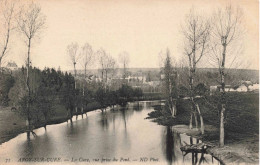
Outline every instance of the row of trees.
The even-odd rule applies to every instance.
[[[80,47],[77,42],[73,43],[72,43],[67,46],[67,53],[70,59],[69,62],[73,67],[74,72],[74,76],[77,77],[78,75],[77,76],[78,63],[81,64],[79,68],[83,68],[84,70],[84,79],[86,79],[88,74],[87,71],[91,65],[92,66],[97,60],[100,70],[101,74],[101,78],[103,82],[103,83],[107,83],[108,77],[109,74],[112,78],[114,76],[116,72],[116,68],[118,68],[118,65],[115,58],[114,58],[102,48],[101,48],[96,51],[94,51],[92,47],[89,43],[85,43],[80,49]],[[123,71],[123,76],[124,80],[126,78],[127,68],[129,64],[129,55],[127,52],[123,51],[118,56],[118,60],[121,65],[122,65]]]
[[[80,85],[82,89],[82,93],[80,95],[84,98],[87,94],[85,89],[86,87],[87,81],[89,81],[91,76],[88,72],[89,67],[97,60],[100,67],[101,79],[99,94],[100,96],[101,97],[97,99],[100,100],[101,105],[106,105],[103,100],[110,93],[111,93],[111,89],[109,89],[110,85],[108,83],[108,77],[112,78],[115,76],[117,69],[116,71],[117,65],[116,60],[108,53],[103,49],[101,48],[95,52],[92,48],[92,46],[88,43],[86,43],[80,48],[77,42],[73,43],[72,43],[67,46],[67,53],[70,59],[69,63],[72,64],[74,72],[74,76],[76,80],[75,87],[75,91],[77,88],[77,84],[79,84]],[[129,61],[129,57],[128,53],[124,52],[123,52],[119,54],[119,60],[122,64],[124,69],[123,77],[125,80],[126,74],[126,69],[128,65]],[[78,62],[84,70],[84,72],[83,79],[82,77],[81,79],[77,73]],[[83,113],[84,106],[82,103],[81,108],[81,113]],[[75,111],[78,112],[78,106],[75,106]],[[104,96],[102,95],[100,94],[104,94]]]
[[[164,83],[165,93],[167,97],[167,104],[172,113],[172,117],[176,115],[176,108],[174,108],[174,99],[178,99],[178,85],[188,85],[189,99],[191,103],[190,123],[189,124],[190,130],[193,126],[193,117],[195,121],[196,129],[198,128],[198,122],[197,115],[200,117],[200,126],[202,134],[204,134],[204,124],[202,115],[198,104],[195,100],[196,92],[199,88],[203,88],[203,83],[195,89],[196,84],[202,83],[196,80],[196,74],[197,66],[203,58],[204,60],[218,68],[219,72],[216,78],[221,88],[220,93],[221,91],[219,106],[220,122],[220,146],[224,146],[224,115],[227,107],[226,102],[225,88],[226,84],[225,79],[227,75],[226,71],[228,67],[235,67],[235,62],[238,58],[239,52],[236,50],[241,50],[236,46],[241,46],[239,43],[241,35],[243,34],[241,23],[242,19],[242,14],[241,9],[237,8],[235,9],[230,5],[219,9],[213,13],[212,17],[207,18],[197,13],[192,8],[189,14],[188,14],[182,27],[182,32],[184,39],[184,50],[186,65],[188,73],[187,83],[181,81],[183,81],[182,77],[179,77],[181,69],[179,73],[174,67],[172,59],[170,57],[169,52],[167,49],[163,71],[165,76]]]
[[[1,82],[1,86],[5,88],[1,92],[1,105],[15,107],[19,109],[19,113],[27,119],[29,115],[31,129],[41,126],[47,127],[46,126],[51,119],[50,118],[62,114],[56,114],[57,110],[55,108],[59,107],[59,106],[65,109],[61,112],[68,117],[66,119],[71,121],[74,114],[81,114],[82,115],[88,111],[87,107],[90,102],[95,102],[100,105],[96,107],[101,109],[102,111],[109,107],[113,107],[116,105],[125,106],[128,101],[140,100],[143,95],[141,88],[133,88],[125,84],[117,90],[111,90],[102,88],[101,82],[88,82],[85,88],[79,87],[75,90],[75,80],[73,75],[66,72],[64,73],[58,70],[46,68],[43,70],[36,68],[30,68],[29,74],[31,77],[29,83],[31,93],[29,98],[26,86],[27,86],[26,80],[27,68],[22,67],[22,69],[12,73],[6,73]],[[76,111],[76,107],[82,107],[82,111],[80,113]],[[83,89],[88,94],[83,97],[82,93]],[[28,99],[30,106],[30,112],[28,116]]]

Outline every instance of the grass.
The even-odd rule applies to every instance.
[[[259,158],[258,154],[259,152],[259,93],[227,93],[226,98],[227,104],[225,118],[225,148],[220,148],[216,147],[211,151],[220,157],[227,162],[232,162],[230,161],[238,162],[257,163]],[[218,147],[219,133],[219,115],[216,96],[212,96],[206,101],[200,97],[196,100],[200,107],[201,112],[203,116],[205,127],[205,134],[198,137],[205,142],[209,142],[214,144]],[[156,106],[154,111],[148,114],[149,118],[161,125],[170,126],[179,125],[183,124],[188,125],[190,117],[190,104],[189,100],[179,100],[177,104],[177,114],[176,118],[171,117],[170,111],[165,111],[163,106]],[[229,158],[231,154],[234,158]]]
[[[227,108],[226,113],[225,128],[226,138],[227,142],[242,139],[246,137],[250,137],[258,135],[259,129],[259,109],[258,111],[259,103],[259,95],[256,93],[228,93],[227,96]],[[148,118],[150,118],[162,125],[172,126],[178,124],[189,124],[190,114],[190,108],[191,106],[189,100],[179,100],[177,104],[177,118],[172,118],[169,111],[162,111],[163,107],[159,106],[155,107],[156,111],[151,112]],[[198,99],[196,100],[199,104],[204,121],[205,125],[211,125],[217,128],[219,127],[219,115],[216,102],[214,96],[206,102],[202,99]],[[208,137],[205,134],[205,138],[210,138],[209,140],[218,140],[218,136],[212,135],[208,135]]]
[[[18,134],[22,133],[26,131],[26,125],[25,118],[21,116],[18,112],[11,111],[11,107],[0,107],[0,144],[18,135]],[[53,111],[46,125],[57,124],[68,121],[67,120],[67,112],[65,106],[60,104],[56,104],[52,107]],[[89,103],[86,109],[87,112],[100,108],[100,105],[96,102],[92,102],[90,103]],[[38,128],[43,127],[44,123],[42,118],[41,121],[36,124],[35,128]],[[74,112],[75,116],[76,112]]]

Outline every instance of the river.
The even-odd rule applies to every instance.
[[[47,126],[47,132],[42,128],[35,130],[37,137],[32,137],[28,140],[25,133],[21,134],[0,146],[0,165],[6,161],[10,164],[29,164],[38,164],[42,162],[50,164],[69,164],[73,162],[77,164],[91,164],[100,163],[120,164],[124,163],[133,164],[192,164],[192,162],[197,164],[205,162],[208,164],[219,164],[216,160],[209,155],[193,154],[189,153],[184,158],[180,148],[184,143],[190,144],[191,139],[195,144],[198,140],[182,134],[173,133],[169,127],[160,126],[146,118],[148,113],[153,110],[153,105],[160,104],[159,101],[146,101],[141,102],[129,103],[125,109],[115,110],[109,110],[102,113],[98,110],[94,111],[88,113],[88,117],[83,119],[77,119],[73,118],[73,123],[64,123]]]

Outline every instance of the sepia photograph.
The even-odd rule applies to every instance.
[[[91,0],[0,0],[0,165],[93,165],[98,164],[121,165],[199,165],[203,164],[218,165],[232,165],[259,164],[259,0]]]

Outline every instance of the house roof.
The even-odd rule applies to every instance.
[[[18,67],[16,63],[14,62],[7,62],[9,63],[5,66],[8,67]]]

